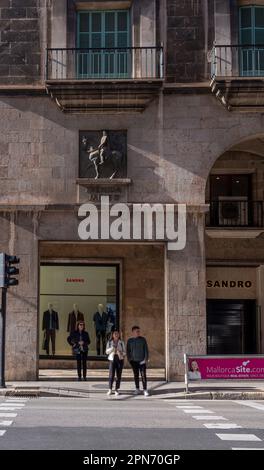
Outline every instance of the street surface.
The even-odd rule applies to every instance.
[[[141,396],[123,395],[109,398],[100,393],[99,397],[86,399],[72,398],[0,398],[0,450],[22,449],[103,450],[125,449],[129,450],[166,449],[170,450],[197,449],[207,450],[214,449],[255,449],[264,450],[264,401],[239,401],[157,399],[153,397],[145,398]]]

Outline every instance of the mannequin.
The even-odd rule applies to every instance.
[[[96,339],[96,343],[97,355],[100,355],[101,347],[101,341],[102,343],[102,355],[106,354],[105,353],[106,343],[106,332],[108,316],[106,312],[104,310],[104,305],[102,304],[98,304],[97,308],[98,308],[97,312],[94,313],[93,319],[95,327]]]
[[[76,331],[77,322],[82,321],[84,321],[84,315],[83,313],[79,311],[78,306],[75,302],[73,305],[73,310],[68,314],[68,318],[67,331],[68,332],[71,334],[72,332]]]
[[[43,314],[42,330],[45,332],[46,338],[46,352],[48,356],[49,354],[49,344],[51,339],[52,351],[53,357],[55,354],[56,330],[59,330],[59,323],[58,314],[57,312],[53,310],[53,305],[52,303],[48,303],[48,308]]]

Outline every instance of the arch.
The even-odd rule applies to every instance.
[[[210,175],[212,170],[216,163],[218,159],[222,157],[226,153],[232,151],[241,151],[250,153],[254,153],[254,146],[256,151],[256,142],[263,142],[263,154],[259,155],[264,157],[264,131],[253,134],[248,134],[241,138],[236,140],[231,143],[226,144],[223,148],[222,152],[220,151],[217,156],[212,156],[214,161],[211,161],[211,165],[208,172],[206,178],[206,182]],[[250,145],[252,145],[253,149],[250,152]],[[242,145],[245,148],[241,148]]]

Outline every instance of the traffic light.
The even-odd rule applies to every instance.
[[[11,256],[4,253],[0,253],[0,288],[7,288],[11,286],[15,286],[19,283],[18,279],[17,279],[11,276],[17,276],[19,273],[19,269],[12,265],[17,265],[20,263],[20,259],[15,256]]]

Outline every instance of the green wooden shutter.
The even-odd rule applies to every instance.
[[[78,60],[78,74],[79,78],[87,79],[92,78],[128,78],[131,74],[131,50],[129,49],[130,43],[130,17],[129,10],[109,10],[107,11],[86,11],[78,13],[78,26],[77,47],[88,49],[77,52]]]
[[[242,76],[263,76],[264,74],[264,7],[258,6],[248,6],[239,8],[239,29],[240,43],[242,46],[240,56],[240,72]],[[251,43],[255,47],[250,47]]]

